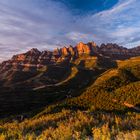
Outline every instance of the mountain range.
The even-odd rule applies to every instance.
[[[89,89],[92,87],[96,87],[96,89],[101,86],[100,89],[104,89],[108,92],[113,91],[118,88],[122,87],[132,82],[139,81],[139,72],[140,58],[139,60],[140,52],[140,47],[130,48],[132,49],[125,48],[116,44],[109,43],[107,44],[102,44],[99,46],[94,42],[90,42],[86,44],[80,41],[75,47],[71,46],[61,48],[50,51],[46,50],[42,52],[35,48],[32,49],[25,53],[21,54],[14,55],[10,60],[5,61],[0,64],[0,89],[1,91],[0,98],[3,102],[0,102],[1,107],[0,112],[3,115],[18,113],[29,111],[44,106],[61,101],[69,97],[77,97],[83,95],[85,89]]]
[[[99,140],[104,139],[108,140],[133,139],[140,139],[140,113],[140,47],[128,49],[118,45],[110,43],[99,46],[94,42],[90,42],[86,44],[81,42],[74,47],[72,46],[60,48],[53,51],[40,51],[34,48],[25,53],[15,55],[9,60],[5,61],[0,64],[0,139],[4,140],[7,139],[32,139],[30,140],[40,139],[44,140],[48,139],[53,140],[69,140],[92,139]]]
[[[111,65],[107,63],[115,63],[115,60],[122,60],[138,56],[140,55],[140,47],[138,47],[130,49],[125,48],[116,44],[101,44],[101,47],[97,46],[95,42],[90,42],[86,44],[85,44],[81,42],[74,47],[71,46],[58,49],[58,48],[53,51],[47,51],[47,50],[40,52],[38,49],[34,48],[25,53],[16,55],[13,56],[10,60],[2,62],[0,65],[0,80],[1,86],[8,87],[12,86],[12,88],[16,85],[18,85],[26,81],[30,83],[32,87],[36,87],[38,85],[44,85],[44,83],[51,84],[55,84],[61,81],[66,78],[69,74],[70,69],[75,65],[78,65],[84,68],[85,68],[86,63],[89,63],[86,61],[92,61],[90,62],[94,65],[101,63],[105,63],[103,65],[109,66]],[[92,67],[89,67],[89,69],[92,69],[93,65]]]

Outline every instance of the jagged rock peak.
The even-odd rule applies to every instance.
[[[73,56],[74,56],[76,52],[75,51],[74,47],[72,47],[71,44],[68,48],[69,53]]]
[[[61,49],[58,48],[54,49],[53,54],[55,56],[60,56],[61,54],[60,50]]]
[[[93,47],[97,47],[97,44],[93,41],[89,42],[87,44],[92,46]]]
[[[33,48],[27,52],[30,52],[28,53],[35,54],[40,54],[41,53],[37,48]]]
[[[66,56],[70,55],[70,53],[67,47],[64,47],[60,49],[62,55]]]
[[[14,64],[19,62],[33,64],[37,64],[35,63],[42,64],[47,64],[60,62],[64,62],[68,60],[74,60],[80,56],[81,56],[84,54],[91,56],[97,56],[101,55],[105,56],[110,57],[113,59],[124,59],[129,58],[135,56],[139,56],[140,54],[140,47],[132,48],[133,49],[128,49],[113,43],[103,44],[99,47],[97,46],[95,42],[91,41],[93,42],[89,42],[86,44],[82,42],[78,43],[75,47],[71,46],[64,47],[62,48],[57,48],[53,50],[55,51],[48,51],[46,50],[41,52],[36,48],[34,48],[25,53],[14,55],[10,61],[7,63],[14,63]]]
[[[126,49],[127,51],[127,48],[117,45],[119,44],[114,43],[110,43],[104,44],[105,43],[101,44],[100,49],[121,49],[119,50]]]
[[[91,51],[89,46],[88,45],[83,43],[84,42],[80,42],[76,47],[77,51],[79,55],[82,54],[90,54]]]

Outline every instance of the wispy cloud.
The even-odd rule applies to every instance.
[[[106,42],[110,41],[118,43],[122,45],[125,45],[129,47],[137,44],[137,46],[139,42],[130,42],[133,40],[130,38],[138,38],[140,31],[140,15],[139,10],[140,6],[140,1],[136,0],[120,0],[118,4],[113,7],[113,8],[96,14],[91,17],[89,17],[89,24],[92,23],[91,28],[92,26],[95,30],[95,31],[99,37],[100,42],[102,41]],[[105,37],[103,40],[101,37],[101,35]]]
[[[60,47],[64,45],[75,44],[79,41],[83,41],[85,42],[93,40],[100,44],[100,43],[105,42],[113,42],[118,43],[122,45],[130,47],[139,44],[140,34],[140,15],[139,11],[140,5],[140,0],[120,0],[116,5],[109,9],[97,13],[92,14],[90,13],[82,15],[75,15],[72,10],[68,8],[65,4],[59,1],[53,0],[12,0],[12,4],[10,0],[2,0],[0,3],[0,45],[0,51],[4,53],[0,53],[0,59],[6,59],[12,56],[13,54],[23,52],[33,47],[38,47],[40,50],[45,49],[52,49],[56,47]],[[104,5],[107,3],[105,1]]]
[[[105,16],[105,13],[108,17],[110,14],[117,14],[119,12],[123,11],[125,9],[129,9],[130,4],[135,2],[137,0],[126,0],[128,1],[124,0],[125,1],[120,0],[119,3],[110,10],[105,10],[107,11],[102,12]]]
[[[5,48],[5,52],[10,50],[12,56],[13,52],[16,53],[24,51],[33,47],[37,47],[41,49],[46,45],[46,48],[50,49],[59,45],[63,38],[67,43],[67,39],[64,37],[62,37],[64,33],[64,32],[68,32],[66,26],[70,26],[71,20],[67,18],[72,16],[69,14],[69,10],[68,12],[65,8],[64,10],[64,5],[55,2],[55,3],[49,0],[46,4],[47,9],[42,8],[42,9],[33,6],[34,8],[35,9],[31,9],[32,5],[32,1],[30,0],[27,2],[27,7],[21,7],[21,9],[19,9],[19,5],[17,4],[11,6],[7,3],[11,1],[6,0],[6,1],[0,3],[0,42],[2,42]],[[11,51],[12,49],[14,50],[15,48],[19,48],[18,52]],[[31,3],[30,7],[29,5],[28,7],[29,2],[30,1]],[[0,48],[1,51],[3,49],[1,48]],[[19,2],[23,3],[22,1]]]

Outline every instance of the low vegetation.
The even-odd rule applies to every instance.
[[[95,75],[95,70],[93,76],[93,71],[87,70],[81,70],[81,66],[77,67],[76,72],[71,78],[66,81],[64,85],[59,86],[53,88],[53,92],[49,89],[48,97],[52,95],[52,98],[48,98],[53,102],[48,103],[47,107],[42,108],[35,112],[25,113],[20,115],[8,117],[0,120],[0,140],[93,140],[140,140],[140,71],[140,67],[138,62],[135,57],[133,64],[134,65],[130,65],[130,60],[132,64],[133,59],[121,62],[118,62],[118,67],[114,67],[109,69],[105,72],[99,73]],[[39,92],[44,93],[44,100],[38,99],[38,102],[42,101],[47,103],[47,98],[45,98],[46,91],[44,90],[40,91],[35,95],[39,98]],[[89,65],[86,64],[86,69]],[[84,78],[82,80],[81,74]],[[58,102],[53,103],[54,100]]]
[[[133,113],[119,114],[100,112],[101,111],[96,112],[88,110],[89,111],[84,111],[76,110],[78,111],[71,110],[67,110],[63,109],[57,113],[42,115],[41,116],[29,119],[25,119],[25,120],[20,122],[16,120],[12,120],[11,122],[1,123],[0,128],[0,139],[3,140],[23,139],[28,140],[35,140],[33,139],[42,140],[72,140],[70,139],[78,140],[83,139],[87,140],[91,139],[98,140],[109,140],[114,139],[118,140],[123,139],[130,139],[137,140],[140,136],[140,114],[136,113]]]

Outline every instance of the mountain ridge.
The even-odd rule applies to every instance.
[[[60,48],[55,49],[52,51],[44,50],[42,52],[35,48],[33,48],[25,53],[15,55],[9,60],[5,61],[0,64],[0,83],[2,87],[9,86],[13,88],[13,85],[17,85],[17,83],[23,83],[24,80],[27,84],[28,83],[30,78],[35,80],[30,80],[31,87],[36,88],[38,88],[37,85],[42,87],[43,86],[47,84],[58,84],[62,82],[63,84],[62,80],[67,81],[64,77],[68,78],[69,77],[72,70],[76,65],[76,69],[79,69],[79,71],[83,70],[96,71],[98,68],[98,71],[103,70],[103,71],[111,67],[117,66],[117,64],[116,60],[123,60],[128,59],[132,57],[140,56],[140,47],[137,47],[129,49],[123,47],[116,44],[109,43],[107,44],[101,44],[100,48],[95,42],[89,42],[86,44],[82,42],[80,42],[74,47],[70,45],[71,46]],[[33,77],[37,77],[38,79],[33,78]]]
[[[52,51],[44,50],[45,51],[40,51],[36,48],[33,48],[25,53],[23,53],[15,55],[10,59],[2,62],[1,64],[10,61],[25,61],[26,64],[29,60],[30,62],[31,63],[36,64],[37,62],[41,64],[41,63],[45,63],[46,64],[50,62],[51,63],[61,62],[64,60],[77,58],[81,55],[85,54],[90,55],[103,55],[109,57],[110,57],[113,59],[126,59],[132,57],[139,56],[140,54],[140,46],[132,48],[129,49],[112,43],[102,44],[99,46],[94,42],[89,42],[86,44],[82,42],[81,42],[74,46],[74,47],[70,45],[71,46],[65,47],[65,46],[61,48],[57,48]]]
[[[69,103],[76,104],[76,107],[82,108],[81,104],[84,105],[84,109],[88,105],[93,104],[99,109],[104,109],[108,110],[121,109],[118,105],[116,106],[112,103],[112,99],[118,100],[120,95],[116,89],[125,89],[126,86],[134,88],[134,92],[137,97],[137,90],[139,86],[140,73],[139,72],[140,56],[139,47],[132,49],[128,49],[112,43],[107,44],[103,44],[99,47],[96,43],[92,42],[85,44],[81,42],[74,47],[70,46],[61,48],[53,51],[40,51],[34,48],[30,50],[25,53],[14,55],[11,59],[0,64],[0,89],[1,91],[0,98],[2,102],[0,102],[1,109],[0,110],[0,114],[5,115],[9,114],[20,113],[38,109],[44,106],[63,101],[68,98],[68,100],[72,98],[67,104],[69,107]],[[135,101],[134,99],[134,103],[128,102],[128,103],[136,105],[139,104],[139,100]],[[132,85],[135,81],[136,88]],[[113,94],[110,98],[110,92],[118,95]],[[108,102],[109,97],[111,102],[109,104]],[[77,100],[72,100],[75,96]],[[125,93],[125,97],[127,97],[127,93]],[[106,98],[105,101],[101,98]],[[111,104],[113,107],[109,108]],[[128,94],[132,97],[131,93]]]

